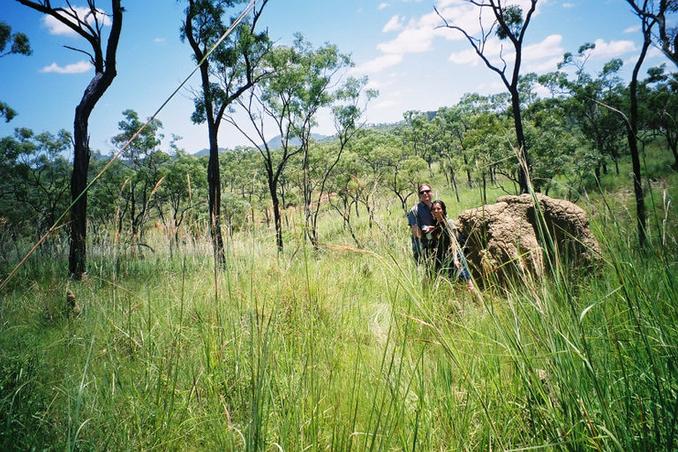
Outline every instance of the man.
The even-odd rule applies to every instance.
[[[434,220],[431,212],[432,200],[432,190],[430,184],[422,184],[418,186],[419,202],[408,212],[407,216],[412,235],[412,247],[414,258],[418,263],[423,259],[425,251],[429,245],[429,240],[426,235],[434,229]]]

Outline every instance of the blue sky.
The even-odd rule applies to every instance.
[[[455,30],[435,29],[441,22],[432,9],[434,5],[452,22],[465,27],[477,27],[477,15],[461,0],[270,0],[262,19],[272,38],[279,43],[289,43],[295,32],[300,32],[316,46],[328,41],[337,44],[341,51],[351,54],[356,65],[352,73],[369,75],[370,86],[378,89],[381,95],[368,106],[367,121],[374,123],[399,121],[406,110],[431,110],[456,103],[465,92],[486,94],[503,91],[498,77],[487,69]],[[178,39],[183,5],[175,0],[123,0],[125,12],[118,59],[118,76],[93,112],[90,122],[91,146],[104,152],[111,151],[110,138],[117,133],[117,124],[126,108],[134,109],[143,117],[151,115],[191,70],[193,64],[189,47]],[[34,52],[30,57],[12,55],[0,59],[0,98],[20,113],[12,122],[0,124],[0,136],[10,134],[15,127],[28,127],[38,131],[55,131],[60,128],[72,129],[74,109],[93,73],[83,55],[64,48],[64,45],[86,48],[82,41],[49,23],[43,16],[11,0],[3,0],[0,20],[29,35]],[[590,56],[588,67],[594,71],[611,58],[621,58],[625,63],[623,73],[628,76],[641,43],[637,20],[623,0],[540,0],[538,10],[527,32],[525,58],[522,72],[553,70],[565,51],[575,52],[583,42],[596,42],[597,46]],[[166,137],[175,134],[184,138],[178,145],[192,152],[208,147],[205,125],[192,125],[190,118],[193,108],[190,91],[184,89],[160,114]],[[220,146],[225,147],[246,143],[245,139],[225,123],[220,133]],[[664,57],[653,48],[644,68],[665,62]],[[326,115],[320,117],[317,133],[331,134],[331,125]],[[491,44],[487,47],[496,56],[500,47]],[[198,87],[197,74],[188,84]],[[98,5],[105,10],[108,2],[99,0]],[[527,0],[513,0],[526,5]]]

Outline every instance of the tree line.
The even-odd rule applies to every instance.
[[[367,78],[350,77],[351,58],[330,43],[316,48],[299,34],[290,46],[274,45],[259,21],[268,1],[247,3],[249,13],[220,46],[216,46],[234,24],[233,15],[246,1],[186,0],[180,33],[200,68],[199,89],[195,90],[192,122],[205,124],[210,148],[208,158],[197,158],[181,150],[177,136],[165,150],[161,147],[162,123],[152,119],[140,134],[136,132],[146,123],[133,110],[124,111],[114,143],[124,150],[116,162],[97,154],[92,161],[87,125],[90,113],[115,78],[117,45],[122,28],[123,9],[119,0],[111,0],[111,29],[103,40],[103,22],[94,0],[88,0],[89,15],[82,18],[74,7],[56,7],[49,1],[16,0],[23,5],[56,18],[84,38],[92,50],[73,49],[88,54],[96,71],[75,111],[73,132],[37,133],[23,128],[0,141],[0,208],[3,233],[13,237],[36,237],[53,230],[57,212],[69,209],[69,270],[76,279],[85,272],[87,221],[123,237],[132,252],[144,252],[146,231],[152,222],[164,224],[174,251],[182,239],[208,229],[217,263],[225,264],[222,230],[233,231],[257,221],[258,214],[275,229],[277,250],[284,250],[285,209],[293,207],[303,210],[305,236],[315,248],[319,245],[318,222],[321,213],[335,212],[358,245],[352,221],[363,210],[372,224],[378,196],[391,196],[404,211],[411,201],[417,182],[440,171],[458,195],[461,184],[478,189],[485,203],[490,184],[511,193],[527,191],[528,171],[535,190],[547,193],[560,183],[572,198],[593,185],[612,166],[619,172],[619,158],[627,153],[632,156],[641,245],[645,237],[638,145],[661,136],[674,157],[674,169],[678,169],[676,113],[678,77],[663,66],[650,69],[646,78],[640,78],[639,69],[650,45],[655,42],[675,64],[675,50],[665,16],[676,11],[674,3],[640,4],[627,0],[642,23],[643,46],[629,85],[618,76],[623,62],[614,59],[594,74],[586,66],[593,44],[583,44],[577,53],[566,53],[557,71],[541,75],[519,73],[523,40],[538,1],[532,0],[528,11],[494,2],[476,4],[480,14],[490,8],[494,25],[475,38],[441,16],[442,26],[461,32],[488,68],[500,76],[508,92],[487,96],[467,94],[455,105],[432,112],[407,111],[399,124],[381,127],[365,127],[363,114],[377,92],[367,89]],[[513,67],[493,64],[483,53],[486,41],[494,36],[511,42],[515,52]],[[225,122],[244,136],[251,146],[219,153],[218,131]],[[31,54],[28,39],[3,24],[0,51],[14,38],[8,54]],[[330,111],[336,129],[330,140],[315,142],[312,135],[320,110]],[[87,191],[88,178],[108,164],[107,175]],[[272,150],[270,138],[278,136],[281,146]],[[243,121],[233,113],[238,110],[247,119]],[[550,94],[537,96],[538,87]],[[72,150],[72,165],[65,155]]]

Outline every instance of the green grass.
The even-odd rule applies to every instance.
[[[207,242],[171,258],[160,249],[138,260],[108,250],[91,258],[89,279],[80,283],[64,281],[65,261],[43,257],[32,259],[0,297],[0,449],[40,449],[377,450],[544,449],[671,450],[677,447],[678,377],[678,329],[675,209],[663,201],[660,189],[647,194],[651,203],[650,248],[642,253],[636,247],[632,200],[623,197],[613,181],[603,180],[604,191],[581,201],[592,215],[594,232],[601,242],[604,261],[597,272],[554,271],[550,278],[512,282],[506,289],[490,288],[477,299],[461,286],[447,283],[425,284],[411,260],[403,214],[383,201],[376,224],[371,230],[363,214],[355,225],[366,250],[357,250],[330,212],[320,231],[324,243],[335,244],[315,253],[292,233],[285,253],[277,258],[271,230],[244,231],[228,242],[228,269],[215,277]],[[74,291],[83,311],[77,319],[64,316],[65,288]],[[462,205],[451,204],[452,214],[480,203],[477,191],[462,192]],[[670,195],[675,196],[675,174],[663,173]]]

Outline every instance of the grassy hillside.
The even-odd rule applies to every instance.
[[[428,450],[552,448],[575,449],[672,450],[678,447],[678,360],[678,303],[676,227],[676,174],[669,172],[663,152],[649,164],[650,248],[644,252],[637,250],[628,165],[623,163],[620,177],[609,174],[598,189],[580,195],[578,203],[591,214],[593,230],[603,249],[602,268],[588,273],[555,267],[548,279],[515,281],[508,287],[492,287],[475,296],[447,281],[424,283],[410,256],[408,233],[402,211],[392,200],[382,199],[376,224],[370,229],[363,213],[356,226],[365,249],[355,249],[338,216],[328,212],[320,234],[325,247],[318,253],[305,246],[298,231],[288,233],[286,253],[276,257],[273,232],[264,228],[237,233],[228,243],[228,270],[215,273],[208,243],[198,243],[172,258],[159,247],[143,259],[126,257],[111,247],[95,249],[87,281],[77,283],[64,280],[65,260],[52,256],[35,256],[0,296],[0,449],[67,449]],[[441,194],[454,213],[480,204],[478,192],[464,191],[459,205],[447,188]],[[82,311],[78,318],[65,315],[66,288],[73,292]]]

